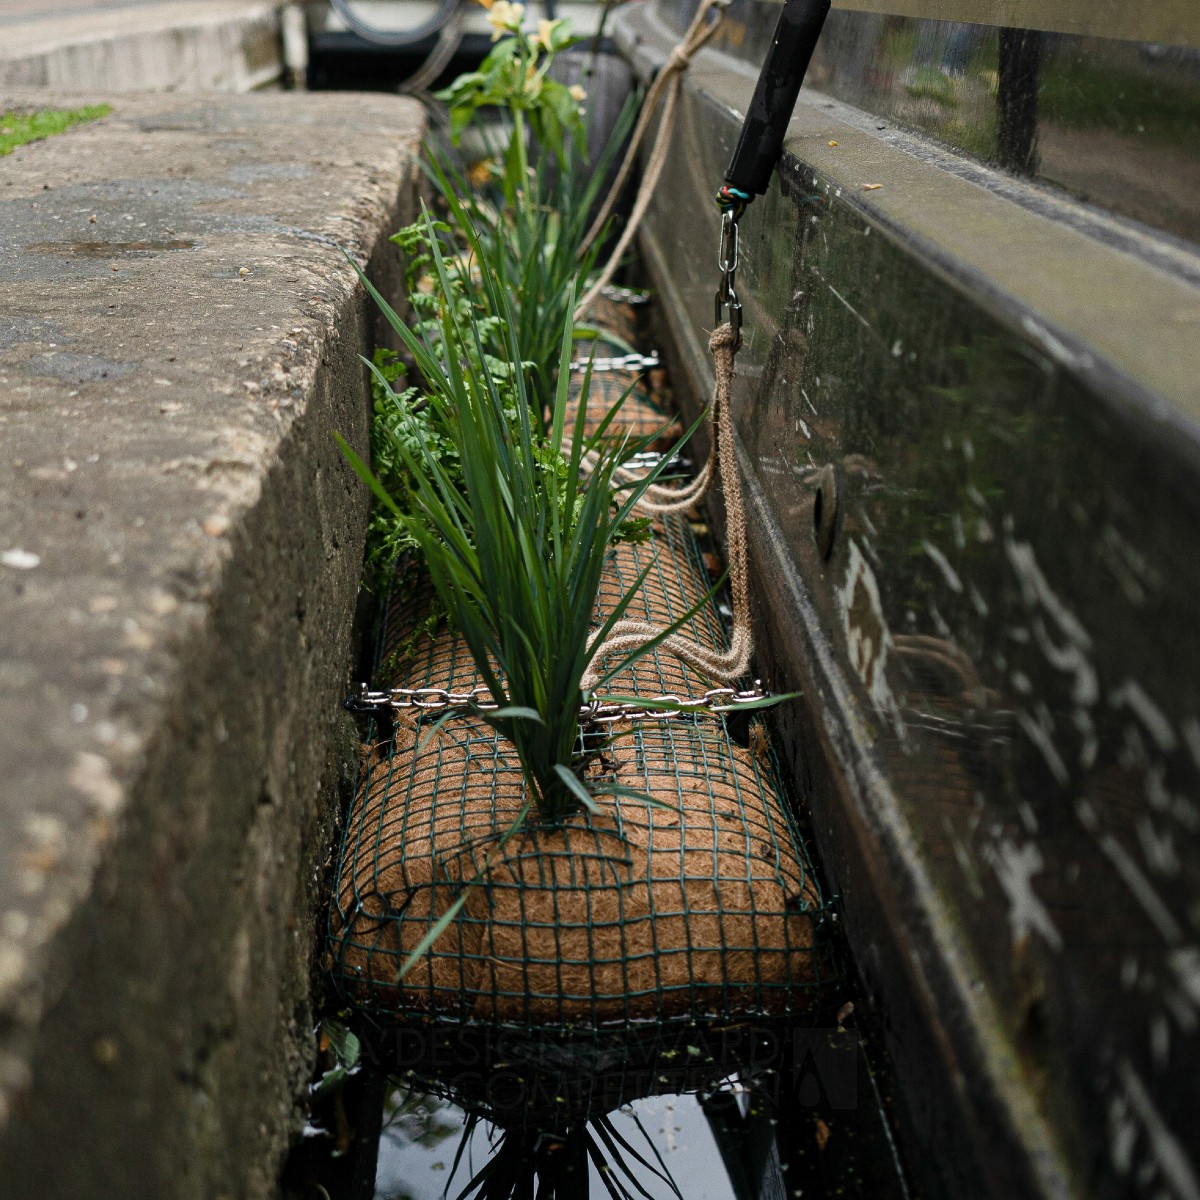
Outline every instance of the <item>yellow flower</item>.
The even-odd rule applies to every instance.
[[[587,99],[587,92],[580,84],[573,84],[568,89],[569,95],[574,100],[581,103]]]
[[[557,27],[563,23],[563,19],[548,20],[544,19],[539,21],[537,34],[533,40],[534,44],[540,44],[547,50],[551,50],[553,37]]]
[[[497,160],[492,158],[484,158],[468,167],[467,172],[468,182],[475,188],[482,188],[492,179]]]
[[[498,41],[506,32],[516,32],[520,30],[525,11],[525,5],[518,3],[512,3],[508,0],[494,0],[486,20],[493,26],[492,42]]]
[[[483,7],[487,10],[491,9],[493,4],[493,0],[478,0],[482,7]]]

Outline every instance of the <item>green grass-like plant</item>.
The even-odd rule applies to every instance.
[[[408,294],[412,310],[411,330],[431,347],[441,347],[445,310],[453,310],[455,329],[471,327],[475,337],[459,347],[464,356],[484,364],[506,398],[510,426],[516,421],[512,362],[519,362],[526,376],[535,440],[545,441],[557,377],[556,370],[563,328],[572,324],[574,275],[572,264],[583,221],[559,221],[550,205],[532,222],[540,228],[528,238],[530,252],[522,257],[505,230],[486,223],[486,209],[457,200],[444,172],[449,214],[455,223],[418,221],[392,237],[406,253]],[[431,404],[419,388],[407,385],[405,365],[389,350],[376,350],[373,382],[372,464],[375,475],[401,508],[408,509],[407,468],[398,446],[424,443],[433,448],[451,478],[461,478],[461,457],[443,408]],[[368,546],[368,568],[389,570],[401,552],[418,548],[406,522],[397,520],[389,509],[377,506],[372,518]],[[643,542],[649,537],[649,520],[629,515],[617,531],[618,541]],[[496,282],[508,305],[503,318],[494,311],[481,280],[486,275]],[[438,279],[432,242],[438,241],[445,282]],[[471,238],[455,231],[470,229]]]
[[[19,146],[35,141],[41,140],[63,132],[74,125],[101,118],[111,113],[111,105],[101,104],[73,109],[60,109],[44,110],[30,113],[6,112],[0,115],[0,157],[9,154]]]
[[[521,361],[535,364],[533,384],[538,419],[551,408],[559,334],[573,311],[566,307],[567,291],[592,273],[603,238],[581,251],[599,195],[637,116],[637,99],[631,95],[596,161],[589,160],[584,89],[577,85],[568,87],[548,74],[556,56],[576,43],[568,19],[542,20],[535,35],[523,28],[525,8],[499,0],[490,6],[489,19],[499,40],[477,71],[464,74],[438,96],[449,105],[451,139],[457,144],[467,127],[477,123],[494,166],[490,185],[478,193],[447,161],[431,151],[428,157],[429,173],[456,227],[472,226],[479,234],[480,257],[510,291]],[[499,111],[504,117],[498,127],[485,116]],[[595,330],[585,326],[577,332],[594,336]]]
[[[512,202],[507,195],[512,184],[507,167],[490,193],[477,194],[448,161],[430,152],[427,171],[445,205],[451,227],[476,230],[479,267],[495,276],[512,300],[513,324],[520,361],[533,364],[532,385],[536,414],[548,414],[553,401],[558,344],[563,326],[573,321],[577,284],[593,273],[604,238],[598,238],[581,251],[594,211],[613,164],[632,127],[637,109],[632,101],[624,107],[605,146],[594,161],[573,140],[561,147],[538,147]],[[595,327],[580,322],[574,330],[579,338],[595,337]]]
[[[538,435],[526,369],[516,369],[497,380],[474,325],[464,326],[451,303],[444,306],[439,339],[427,342],[412,332],[364,277],[363,281],[406,346],[426,384],[426,399],[456,444],[457,468],[451,471],[436,447],[419,438],[398,438],[393,449],[406,468],[407,505],[401,506],[342,441],[350,462],[417,544],[439,600],[469,648],[476,667],[499,708],[482,715],[515,746],[538,818],[554,823],[580,807],[596,808],[592,793],[575,772],[583,678],[598,642],[619,619],[644,579],[641,575],[610,614],[594,643],[589,635],[606,554],[646,488],[660,477],[668,458],[631,487],[614,488],[613,470],[644,443],[613,438],[609,431],[621,403],[614,404],[590,436],[585,429],[590,372],[583,373],[581,398],[569,444],[566,427],[574,323],[560,328],[554,401],[546,437]],[[484,270],[479,277],[490,308],[508,332],[510,363],[519,361],[514,319],[504,281]],[[453,290],[447,263],[427,218],[439,290],[448,297]],[[693,615],[689,614],[607,673],[613,675]],[[481,249],[476,231],[468,225],[466,238],[473,253]],[[597,452],[588,471],[581,465],[586,450]],[[624,792],[610,783],[599,790]]]

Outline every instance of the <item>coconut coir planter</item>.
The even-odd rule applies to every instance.
[[[345,829],[329,929],[329,966],[344,999],[378,1019],[434,1021],[572,1034],[639,1028],[644,1022],[691,1024],[794,1017],[812,1011],[835,974],[824,932],[827,912],[765,741],[754,729],[750,749],[733,741],[725,717],[712,713],[584,728],[580,746],[586,778],[611,780],[655,797],[660,807],[613,795],[599,798],[599,812],[579,811],[552,825],[529,818],[519,833],[497,848],[527,800],[522,774],[513,748],[476,716],[398,713],[389,735],[364,747],[360,783]],[[633,605],[651,622],[670,623],[702,601],[711,586],[691,527],[677,516],[657,519],[649,543],[612,548],[596,611],[598,624],[609,598],[621,595],[648,563],[653,567]],[[424,591],[416,568],[398,582],[382,623],[376,684],[466,691],[480,682],[465,647],[445,630],[423,630]],[[713,682],[658,650],[639,660],[609,685],[612,692],[645,696],[702,694]],[[684,627],[690,638],[719,648],[728,635],[711,600]],[[402,979],[401,966],[466,888],[462,911]]]

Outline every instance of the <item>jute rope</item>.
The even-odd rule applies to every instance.
[[[651,484],[635,504],[635,510],[639,515],[653,517],[683,514],[691,509],[705,494],[712,479],[715,451],[715,439],[710,438],[709,456],[701,470],[691,481],[679,487]],[[639,471],[624,467],[615,467],[611,478],[620,483],[636,483],[640,477]],[[590,476],[600,459],[597,451],[585,451],[581,457],[581,472]],[[569,456],[571,452],[571,439],[563,439],[563,454]],[[715,410],[710,415],[715,428],[716,415]]]
[[[735,451],[729,401],[735,357],[741,340],[728,322],[713,331],[709,345],[714,358],[716,380],[711,411],[711,440],[709,461],[701,475],[708,479],[719,475],[725,497],[729,570],[733,612],[733,626],[729,651],[720,653],[674,633],[661,640],[659,647],[708,677],[726,683],[740,678],[748,671],[753,648],[749,600],[745,507]],[[630,618],[616,622],[602,643],[594,647],[591,664],[580,682],[584,691],[593,690],[603,672],[601,664],[606,656],[629,653],[662,634],[663,627]],[[595,634],[588,644],[594,645]]]
[[[639,226],[652,198],[668,154],[682,78],[693,57],[714,35],[724,15],[727,0],[702,0],[680,44],[673,50],[649,89],[621,167],[605,201],[582,244],[579,253],[584,253],[601,233],[637,159],[638,151],[661,98],[666,97],[656,136],[630,217],[603,270],[576,306],[574,318],[580,320],[615,273]],[[713,21],[708,21],[709,12],[716,8]]]
[[[647,488],[635,507],[639,515],[655,517],[681,514],[691,509],[705,494],[712,480],[715,450],[715,438],[710,437],[710,450],[708,459],[699,473],[687,484],[677,488],[654,484]],[[621,466],[612,473],[621,482],[636,482],[637,473]],[[716,427],[716,410],[712,414],[712,425]]]

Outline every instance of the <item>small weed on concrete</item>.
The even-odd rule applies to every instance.
[[[111,105],[101,104],[74,109],[62,109],[46,110],[29,113],[6,112],[0,115],[0,156],[7,155],[19,146],[61,133],[72,126],[108,115],[111,111]]]

